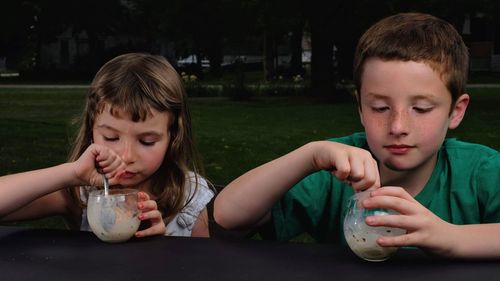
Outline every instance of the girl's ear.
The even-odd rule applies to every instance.
[[[465,115],[466,110],[470,100],[470,98],[468,94],[462,94],[457,100],[455,103],[450,116],[450,121],[448,127],[450,129],[454,129],[459,126]]]

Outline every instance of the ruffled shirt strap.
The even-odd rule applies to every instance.
[[[200,214],[213,197],[215,193],[210,189],[206,180],[202,177],[192,172],[190,172],[187,177],[185,198],[187,205],[167,224],[165,235],[174,236],[191,236],[192,230]]]

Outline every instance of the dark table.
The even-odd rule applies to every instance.
[[[110,244],[102,242],[90,232],[51,230],[33,230],[16,227],[0,227],[0,280],[10,281],[21,280],[83,280],[87,281],[108,280],[164,280],[168,281],[183,280],[204,280],[231,281],[246,280],[253,281],[268,280],[303,281],[326,280],[425,280],[453,281],[464,280],[500,280],[500,261],[455,261],[431,258],[419,250],[400,249],[395,256],[384,262],[373,263],[362,260],[354,255],[349,249],[340,246],[328,244],[306,244],[251,240],[226,240],[211,238],[154,237],[139,239],[134,238],[126,243]]]

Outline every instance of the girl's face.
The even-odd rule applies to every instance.
[[[362,123],[365,129],[369,146],[380,163],[381,174],[386,169],[394,171],[408,171],[416,169],[423,169],[432,170],[437,153],[449,129],[457,127],[462,119],[468,100],[468,96],[464,94],[458,100],[450,114],[452,103],[451,96],[440,75],[425,63],[410,61],[385,61],[375,58],[366,61],[362,78],[360,113]]]
[[[116,117],[110,114],[110,106],[106,105],[102,113],[96,117],[93,128],[93,139],[94,143],[103,145],[111,149],[119,155],[126,164],[126,171],[120,178],[121,185],[125,186],[141,188],[149,188],[149,179],[157,170],[161,166],[170,142],[170,135],[168,130],[170,122],[170,115],[165,112],[161,112],[151,109],[151,113],[145,121],[133,122],[130,118],[129,114],[123,111],[119,111]]]

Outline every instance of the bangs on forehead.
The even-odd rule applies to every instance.
[[[129,99],[117,99],[115,100],[108,100],[110,101],[103,100],[98,106],[98,112],[101,113],[105,110],[107,104],[109,108],[109,113],[113,116],[118,118],[122,118],[129,117],[131,121],[136,122],[142,122],[146,120],[153,115],[152,108],[154,107],[142,99],[135,99],[137,100]]]

